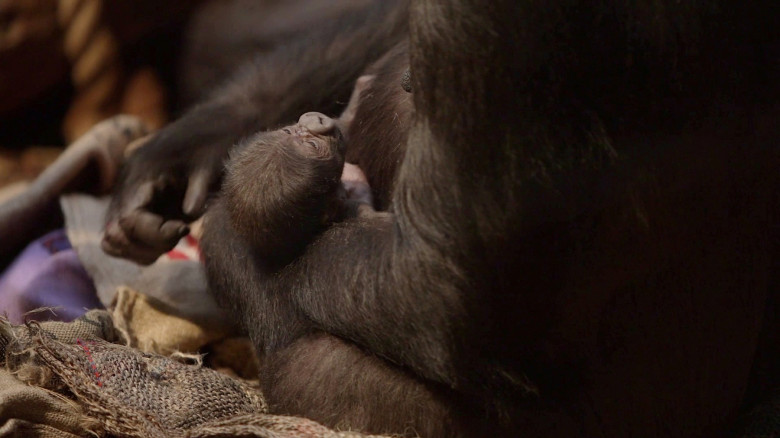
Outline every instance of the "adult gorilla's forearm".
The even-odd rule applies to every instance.
[[[481,64],[467,58],[478,52],[489,52],[484,33],[491,31],[478,26],[482,15],[496,12],[467,8],[455,2],[417,2],[412,15],[412,79],[417,112],[393,196],[394,219],[357,219],[330,229],[307,249],[304,255],[274,280],[273,290],[289,291],[305,314],[326,331],[347,338],[423,376],[453,386],[467,385],[466,379],[478,379],[467,366],[490,366],[490,359],[474,360],[481,346],[478,339],[488,323],[484,305],[474,303],[493,299],[487,295],[476,296],[472,272],[489,272],[490,260],[480,258],[496,239],[506,239],[515,207],[506,203],[515,187],[504,186],[505,180],[495,175],[512,175],[511,169],[516,163],[505,144],[511,136],[460,122],[490,120],[491,116],[485,108],[486,94],[500,86],[510,91],[513,83],[500,73],[486,75],[481,69],[496,62]],[[429,30],[442,17],[451,20],[445,28]],[[517,104],[501,101],[503,111],[512,111]],[[471,39],[464,39],[461,32],[472,23],[478,24],[468,30]],[[453,40],[461,43],[456,53],[451,50]],[[427,8],[435,8],[436,14],[430,16]],[[477,143],[488,146],[475,151]],[[457,20],[474,20],[463,24]],[[434,122],[438,130],[429,129]]]
[[[202,214],[209,194],[218,188],[227,154],[237,140],[253,132],[296,120],[301,113],[314,109],[326,112],[335,112],[347,102],[355,80],[367,66],[406,35],[405,4],[404,0],[396,2],[371,2],[361,11],[347,14],[283,45],[245,65],[201,104],[194,107],[178,120],[162,130],[136,151],[124,166],[107,219],[108,226],[102,246],[108,253],[150,264],[161,254],[171,249],[187,230],[185,222]]]

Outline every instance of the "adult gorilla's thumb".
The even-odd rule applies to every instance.
[[[210,185],[211,185],[212,173],[209,169],[198,169],[190,175],[182,206],[183,213],[189,217],[195,218],[201,216],[204,211]]]

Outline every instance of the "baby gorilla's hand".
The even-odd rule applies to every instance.
[[[356,165],[345,162],[342,174],[341,179],[344,188],[346,192],[346,200],[370,205],[374,204],[370,186],[366,176],[362,170]]]

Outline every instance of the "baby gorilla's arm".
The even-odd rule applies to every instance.
[[[373,199],[371,189],[366,176],[362,170],[357,165],[349,163],[345,163],[341,179],[342,185],[345,193],[344,206],[344,218],[363,217],[390,216],[390,213],[376,211],[373,206]]]

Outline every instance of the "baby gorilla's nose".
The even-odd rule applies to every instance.
[[[320,135],[327,134],[334,130],[336,125],[334,120],[323,114],[318,112],[309,112],[300,116],[298,124],[307,129],[310,133]]]

